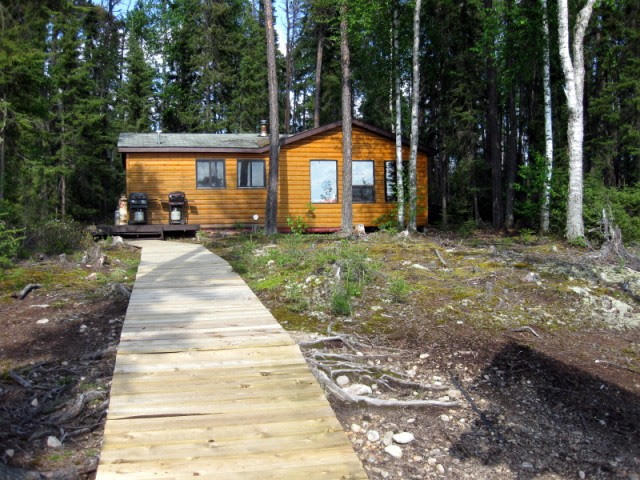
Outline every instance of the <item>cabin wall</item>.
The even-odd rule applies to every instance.
[[[280,173],[278,223],[286,225],[286,218],[300,216],[311,228],[336,227],[341,226],[342,174],[342,133],[339,128],[295,143],[282,149],[280,156]],[[384,175],[385,161],[395,161],[395,142],[363,129],[354,127],[352,135],[352,160],[374,160],[375,203],[353,203],[353,224],[361,223],[367,226],[375,226],[375,220],[383,215],[394,212],[397,203],[385,202],[385,180]],[[311,203],[313,212],[308,211],[311,197],[310,160],[337,160],[338,203]],[[425,153],[419,153],[417,165],[418,201],[418,214],[417,223],[420,227],[427,224],[427,159]],[[403,147],[403,159],[409,160],[409,147]]]
[[[228,226],[253,224],[253,214],[260,215],[259,223],[263,223],[266,199],[266,188],[237,188],[237,159],[263,159],[268,172],[268,155],[175,153],[127,153],[126,166],[126,192],[145,192],[149,197],[149,222],[156,224],[169,223],[168,193],[174,191],[184,191],[188,201],[188,222],[209,226]],[[280,154],[278,221],[279,227],[287,227],[287,218],[299,216],[312,228],[335,228],[341,225],[342,178],[342,135],[339,128],[331,131],[315,135],[282,148]],[[353,131],[353,160],[374,160],[375,192],[375,203],[353,203],[353,223],[361,223],[367,226],[374,226],[376,218],[394,211],[395,203],[385,202],[384,162],[395,160],[395,146],[394,142],[363,129],[355,127]],[[310,160],[337,160],[338,203],[314,203],[310,212],[311,191]],[[200,189],[196,187],[196,159],[225,159],[226,188],[216,189]],[[425,154],[418,153],[418,226],[427,225],[427,159]],[[409,150],[406,146],[403,150],[403,157],[408,160]]]

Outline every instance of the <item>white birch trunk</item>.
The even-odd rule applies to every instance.
[[[543,12],[543,31],[544,37],[543,56],[543,80],[545,119],[545,176],[543,190],[543,196],[540,217],[540,228],[543,233],[548,233],[550,225],[550,200],[551,184],[553,168],[553,140],[552,107],[550,76],[549,28],[548,21],[548,13],[547,0],[542,0]]]
[[[584,237],[583,208],[583,138],[584,134],[583,123],[584,67],[583,46],[585,32],[596,0],[588,0],[578,15],[576,21],[572,48],[573,52],[573,61],[571,57],[569,37],[569,18],[567,0],[559,0],[558,5],[559,37],[559,51],[565,79],[565,94],[567,98],[568,114],[568,123],[569,177],[566,234],[567,240],[572,241]]]
[[[402,100],[399,58],[399,52],[398,31],[399,27],[398,10],[398,4],[394,5],[393,20],[393,55],[395,71],[394,79],[395,111],[395,131],[396,153],[396,181],[397,217],[398,225],[400,229],[404,229],[404,188],[402,148]]]
[[[409,230],[413,232],[417,230],[416,216],[417,204],[417,158],[418,136],[418,112],[419,86],[420,82],[419,73],[419,50],[420,28],[420,20],[421,0],[416,0],[413,23],[413,60],[412,73],[413,77],[412,96],[411,123],[410,149],[409,170]]]

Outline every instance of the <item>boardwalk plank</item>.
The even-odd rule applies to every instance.
[[[297,346],[240,278],[225,261],[198,245],[155,241],[144,242],[142,258],[123,328],[115,366],[103,447],[96,480],[128,479],[191,479],[195,476],[210,479],[302,480],[327,479],[367,479],[366,475],[321,389],[311,374]]]

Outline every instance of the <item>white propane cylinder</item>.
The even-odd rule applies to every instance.
[[[141,210],[135,210],[134,213],[134,220],[136,223],[140,223],[144,221],[144,212]]]
[[[171,211],[170,217],[172,222],[177,222],[181,220],[181,211],[178,207],[174,207]]]

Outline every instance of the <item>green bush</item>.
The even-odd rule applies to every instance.
[[[611,213],[613,223],[620,227],[625,242],[640,241],[640,184],[620,189],[604,186],[600,179],[590,177],[585,180],[584,199],[584,212],[585,232],[590,239],[603,240],[601,227],[603,209]]]
[[[75,250],[87,247],[93,243],[90,234],[86,232],[82,225],[70,219],[50,219],[27,227],[25,242],[25,247],[28,251],[44,253],[48,255],[54,255],[64,253],[70,253]]]
[[[411,290],[410,286],[403,278],[398,278],[391,281],[389,285],[389,292],[393,300],[398,303],[402,303],[406,301],[408,297]]]
[[[399,228],[397,217],[397,207],[390,212],[384,214],[380,216],[374,220],[374,224],[382,231],[393,233],[398,232]]]
[[[18,254],[23,236],[21,238],[22,230],[10,228],[2,218],[0,218],[0,268],[8,268],[12,265],[12,261]]]
[[[308,225],[305,221],[300,215],[295,217],[287,217],[286,221],[288,226],[290,229],[291,233],[298,235],[304,234],[308,227]]]
[[[332,312],[337,315],[347,316],[351,314],[351,306],[350,297],[349,293],[342,289],[338,288],[333,294],[332,299]]]

